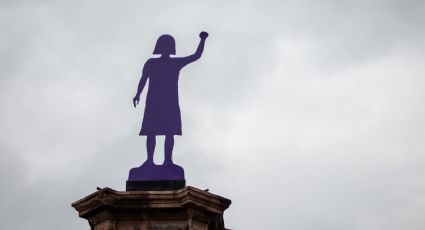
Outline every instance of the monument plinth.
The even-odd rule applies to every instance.
[[[88,220],[92,230],[224,230],[223,212],[232,204],[230,200],[196,188],[190,187],[186,187],[182,189],[173,191],[125,191],[127,192],[116,191],[110,188],[104,188],[91,194],[86,197],[75,202],[71,205],[79,212],[79,216]]]

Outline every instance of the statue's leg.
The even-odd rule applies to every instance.
[[[147,150],[147,158],[146,163],[152,163],[153,165],[153,157],[156,143],[156,139],[155,135],[148,135],[147,138],[147,144],[146,142]]]
[[[164,163],[165,165],[169,164],[173,164],[172,158],[172,154],[174,143],[174,139],[173,135],[166,135],[164,146]]]

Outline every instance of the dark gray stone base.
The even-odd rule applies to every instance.
[[[162,191],[177,190],[181,189],[185,187],[185,180],[164,180],[144,181],[128,180],[126,183],[126,191]]]

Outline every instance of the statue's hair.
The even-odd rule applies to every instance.
[[[153,54],[164,54],[168,55],[171,54],[175,55],[176,53],[175,45],[175,41],[173,37],[171,35],[165,34],[166,35],[162,35],[158,38]]]

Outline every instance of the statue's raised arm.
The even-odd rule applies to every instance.
[[[200,39],[201,39],[195,52],[195,53],[186,57],[177,58],[180,62],[182,66],[182,67],[188,64],[197,60],[201,57],[203,52],[206,39],[207,38],[209,34],[207,32],[203,31],[199,34]]]

